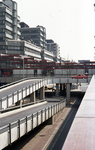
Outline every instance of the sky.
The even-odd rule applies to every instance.
[[[27,24],[31,27],[35,27],[38,25],[44,26],[46,29],[46,39],[51,39],[60,46],[60,56],[67,60],[67,59],[75,61],[82,60],[89,60],[93,61],[94,59],[94,55],[95,49],[94,51],[95,43],[94,37],[95,33],[95,15],[94,6],[95,0],[13,0],[17,2],[18,6],[18,15],[20,16],[20,20],[21,22],[25,22]]]

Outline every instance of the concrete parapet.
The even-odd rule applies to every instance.
[[[61,113],[62,113],[64,108],[50,118],[46,121],[45,122],[46,126],[48,124],[49,125],[53,124],[58,118]]]

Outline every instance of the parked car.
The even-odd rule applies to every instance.
[[[87,76],[83,74],[77,74],[79,75],[71,76],[72,80],[73,78],[78,79],[87,79]]]

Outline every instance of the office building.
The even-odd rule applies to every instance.
[[[27,41],[36,45],[43,49],[46,49],[46,30],[43,26],[39,26],[39,24],[37,27],[31,28],[27,25],[24,23],[22,22],[20,23],[21,27],[21,39]]]
[[[46,42],[46,46],[48,51],[52,53],[53,53],[53,54],[57,60],[58,59],[60,58],[60,48],[57,43],[53,43],[55,42],[51,39],[47,39]]]
[[[29,26],[28,25],[24,23],[20,24],[20,18],[17,13],[17,4],[15,1],[11,0],[4,0],[0,1],[0,53],[4,54],[15,55],[25,55],[33,57],[38,60],[41,60],[54,61],[55,56],[50,52],[46,50],[46,30],[44,27],[40,26],[38,26],[34,28],[29,28]],[[21,33],[23,31],[22,35],[21,37]],[[21,24],[21,28],[20,26]]]
[[[18,15],[17,14],[17,3],[11,0],[2,0],[4,1],[0,2],[0,53],[7,53],[7,49],[8,51],[9,47],[7,47],[7,41],[10,40],[20,40],[20,24],[19,26],[20,19]]]

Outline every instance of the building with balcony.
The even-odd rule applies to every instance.
[[[57,43],[53,43],[55,42],[51,39],[47,39],[46,42],[46,46],[48,51],[52,53],[53,53],[53,54],[55,57],[55,61],[59,60],[60,58],[60,48]]]
[[[43,49],[46,49],[46,30],[43,26],[39,26],[39,25],[36,27],[32,27],[34,28],[27,27],[29,26],[22,22],[20,23],[21,27],[21,39],[27,41],[36,45]]]
[[[46,50],[46,29],[42,26],[38,26],[34,28],[29,28],[29,26],[28,25],[24,23],[20,23],[20,18],[17,14],[17,4],[15,1],[11,0],[3,0],[1,1],[0,2],[0,53],[4,54],[15,55],[26,55],[38,60],[44,60],[51,61],[55,61],[55,57],[54,54]]]
[[[19,26],[20,19],[18,15],[17,14],[17,3],[11,0],[2,0],[4,1],[0,2],[0,53],[7,53],[7,44],[6,44],[8,40],[20,40],[20,24]]]

